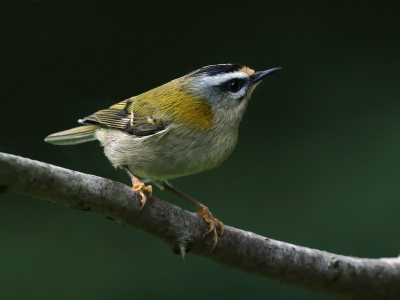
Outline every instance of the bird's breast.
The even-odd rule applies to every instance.
[[[156,180],[167,180],[204,171],[213,168],[217,166],[225,160],[233,150],[237,141],[237,131],[225,132],[222,134],[214,130],[206,131],[190,129],[179,124],[172,124],[163,132],[148,137],[136,138],[121,131],[110,129],[101,129],[96,135],[104,147],[105,154],[116,167],[126,165],[128,165],[134,174],[141,177]]]

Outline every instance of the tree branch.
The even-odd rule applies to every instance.
[[[146,232],[171,245],[174,251],[183,255],[190,250],[194,254],[209,258],[217,262],[243,271],[311,289],[358,299],[400,299],[400,258],[364,259],[344,256],[277,241],[235,228],[227,226],[214,251],[210,252],[213,243],[211,235],[203,236],[207,229],[205,222],[198,216],[171,204],[155,198],[150,198],[140,213],[140,198],[129,186],[99,177],[69,170],[48,164],[0,152],[0,192],[20,193],[83,210],[95,212],[127,225]]]

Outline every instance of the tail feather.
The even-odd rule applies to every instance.
[[[52,134],[46,137],[44,140],[46,142],[57,145],[69,145],[78,144],[86,142],[95,140],[95,131],[101,127],[98,125],[89,125],[87,126],[82,126],[67,130]]]

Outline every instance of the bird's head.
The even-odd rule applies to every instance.
[[[182,86],[185,91],[197,98],[205,99],[212,109],[226,110],[236,115],[241,118],[244,112],[248,102],[255,87],[267,76],[281,69],[282,68],[274,68],[263,71],[255,71],[245,66],[234,64],[217,64],[203,67],[188,74],[181,78]]]

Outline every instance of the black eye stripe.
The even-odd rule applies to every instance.
[[[222,91],[227,92],[231,92],[235,93],[241,90],[246,84],[248,80],[243,78],[234,78],[220,84],[219,86]]]

